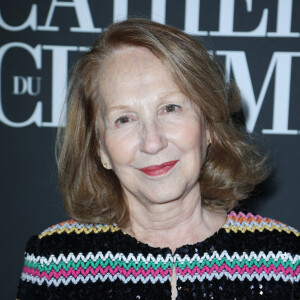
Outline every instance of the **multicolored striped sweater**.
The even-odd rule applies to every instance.
[[[18,299],[166,299],[171,300],[171,279],[173,266],[177,276],[178,299],[300,299],[300,255],[299,232],[291,227],[277,221],[249,213],[231,211],[228,215],[225,223],[221,229],[203,242],[179,247],[173,255],[169,248],[155,248],[138,241],[124,232],[115,225],[83,224],[72,220],[50,227],[39,235],[31,238],[28,243],[25,254],[25,261],[18,292]]]

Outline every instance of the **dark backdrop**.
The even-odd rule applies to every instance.
[[[14,299],[18,280],[22,267],[23,254],[26,241],[32,234],[41,232],[45,228],[66,218],[63,212],[61,197],[56,186],[56,170],[54,154],[54,142],[69,69],[107,25],[114,21],[130,17],[145,17],[180,28],[201,40],[210,49],[215,49],[226,67],[228,76],[235,78],[242,92],[245,119],[247,128],[269,154],[273,170],[272,176],[259,188],[260,192],[246,203],[254,210],[264,216],[272,217],[299,228],[299,193],[300,189],[299,172],[300,121],[299,82],[300,71],[299,30],[300,1],[296,0],[110,0],[75,0],[71,1],[41,0],[6,0],[0,2],[0,36],[1,40],[0,57],[0,83],[1,185],[1,221],[2,235],[1,249],[2,265],[0,275],[1,299]]]

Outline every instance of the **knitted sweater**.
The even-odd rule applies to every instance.
[[[28,242],[25,254],[25,261],[18,292],[18,299],[160,299],[171,299],[171,280],[173,265],[176,270],[178,299],[300,299],[300,279],[299,232],[293,228],[277,221],[249,213],[231,211],[221,229],[204,241],[191,245],[185,245],[177,249],[173,255],[169,248],[155,248],[138,241],[114,225],[90,224],[83,224],[72,220],[50,227],[37,236],[33,236]]]

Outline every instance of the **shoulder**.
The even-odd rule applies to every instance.
[[[274,219],[260,216],[260,215],[245,211],[231,211],[228,215],[225,223],[222,228],[225,229],[226,234],[226,238],[232,241],[232,247],[235,249],[243,249],[249,251],[259,251],[271,253],[287,252],[293,254],[298,254],[300,246],[300,235],[299,231],[292,227]]]
[[[83,252],[92,250],[96,247],[103,247],[104,243],[109,248],[114,240],[109,238],[115,233],[121,231],[117,225],[99,224],[93,224],[83,223],[72,220],[68,220],[47,228],[39,234],[32,237],[28,240],[26,247],[26,254],[44,255],[47,256],[52,255],[56,255],[70,252],[75,253],[79,251],[79,250]],[[110,243],[106,244],[101,241],[110,241]]]
[[[54,269],[61,264],[67,270],[74,264],[83,262],[87,260],[96,261],[97,257],[91,253],[107,253],[114,250],[117,244],[124,235],[120,229],[116,225],[96,224],[90,224],[82,223],[72,220],[67,221],[54,225],[42,231],[39,235],[35,235],[30,238],[27,243],[24,255],[24,265],[21,280],[22,284],[29,283],[36,283],[41,286],[45,281],[48,282],[52,277],[50,270]]]
[[[39,234],[37,238],[41,239],[47,236],[55,235],[68,234],[72,233],[84,235],[93,233],[108,232],[114,232],[120,230],[118,226],[114,224],[113,225],[103,224],[96,224],[82,223],[71,219],[51,226],[46,229]]]
[[[123,238],[124,234],[116,225],[94,224],[89,224],[81,223],[73,220],[70,220],[54,225],[44,230],[38,235],[34,235],[28,240],[24,256],[24,264],[18,291],[19,299],[58,299],[58,294],[61,299],[66,298],[62,295],[75,295],[71,298],[77,298],[72,285],[67,285],[72,281],[75,285],[79,281],[85,282],[90,274],[86,278],[81,276],[90,265],[96,263],[98,259],[103,257],[103,253],[109,253],[115,249],[118,241]]]
[[[296,229],[281,222],[270,218],[260,216],[260,215],[249,212],[243,211],[231,211],[228,215],[225,223],[223,227],[224,227],[227,232],[233,231],[234,232],[253,232],[251,233],[258,232],[281,232],[289,235],[298,237],[300,236],[300,232]]]

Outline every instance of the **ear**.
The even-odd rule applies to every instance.
[[[212,140],[210,132],[207,128],[206,130],[206,136],[207,146],[211,144],[212,142]]]
[[[100,144],[97,151],[100,158],[103,166],[104,168],[109,170],[112,169],[112,165],[110,159],[110,158],[105,148]]]

